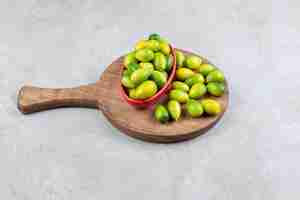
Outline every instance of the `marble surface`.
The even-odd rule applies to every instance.
[[[260,199],[277,200],[285,199],[290,200],[299,199],[300,169],[299,155],[300,151],[300,81],[299,77],[300,25],[300,1],[294,0],[283,1],[269,0],[187,1],[105,0],[0,0],[0,160],[0,199],[11,200],[64,200],[68,199],[79,200],[113,199],[150,200],[156,199],[173,200],[256,200]],[[18,112],[16,105],[17,90],[25,83],[45,87],[68,87],[94,82],[109,63],[115,58],[128,51],[136,40],[152,32],[158,32],[170,39],[177,47],[186,48],[206,56],[224,71],[230,82],[230,104],[228,112],[218,125],[207,134],[187,142],[168,145],[147,143],[127,137],[111,126],[98,110],[79,108],[59,109],[25,116]]]

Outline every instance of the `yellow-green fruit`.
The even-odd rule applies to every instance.
[[[185,60],[185,57],[183,53],[182,52],[177,50],[176,53],[176,65],[181,67],[181,65],[182,67]]]
[[[167,123],[165,122],[169,121],[169,115],[168,111],[163,105],[159,104],[155,107],[154,116],[155,114],[155,119],[162,123]]]
[[[186,84],[182,82],[178,81],[174,81],[172,84],[172,88],[175,89],[179,89],[185,92],[188,92],[189,90],[189,86]]]
[[[160,48],[160,43],[156,40],[148,40],[146,43],[146,48],[148,48],[152,50],[153,51],[158,51]]]
[[[148,39],[151,40],[160,40],[160,38],[161,38],[159,34],[155,33],[151,33],[153,34],[150,34]]]
[[[141,67],[136,63],[130,63],[127,67],[127,69],[130,76],[134,71],[135,71]]]
[[[129,76],[123,76],[121,81],[122,85],[126,87],[127,88],[134,88],[135,86],[135,85],[131,80]]]
[[[148,80],[146,81],[145,81],[139,85],[136,89],[135,94],[136,99],[146,99],[154,95],[157,91],[157,87],[154,81]]]
[[[172,69],[173,63],[173,56],[171,55],[169,55],[167,59],[167,65],[165,71],[170,71]]]
[[[224,82],[225,78],[224,75],[221,71],[217,70],[211,72],[207,75],[206,80],[208,82]]]
[[[207,90],[205,85],[202,83],[198,83],[194,84],[191,88],[189,92],[189,97],[195,99],[197,99],[201,97],[205,94]]]
[[[183,67],[176,70],[176,76],[177,80],[179,80],[183,81],[189,78],[195,74],[191,69],[185,68]]]
[[[127,69],[125,70],[124,70],[122,75],[125,76],[129,76],[129,78],[132,73],[133,72],[131,72]]]
[[[164,71],[160,72],[166,77],[167,80],[168,77],[168,73]]]
[[[139,64],[141,68],[150,70],[152,73],[154,70],[154,65],[152,63],[148,62],[143,62],[139,63]]]
[[[154,56],[154,54],[152,50],[148,49],[140,49],[136,51],[135,54],[135,58],[140,61],[143,62],[148,62],[152,60],[153,60]]]
[[[178,101],[180,103],[186,103],[188,101],[189,97],[187,93],[179,89],[174,89],[170,91],[169,96],[170,99]]]
[[[138,85],[144,81],[148,79],[151,74],[151,71],[148,69],[147,69],[142,68],[138,69],[131,74],[130,78],[132,82],[136,85]]]
[[[200,117],[203,113],[204,111],[202,105],[199,101],[193,100],[189,100],[187,103],[186,107],[187,109],[188,114],[192,117]]]
[[[131,63],[137,63],[137,61],[135,57],[135,53],[133,52],[128,54],[124,57],[123,62],[123,63],[125,66],[126,67]]]
[[[186,84],[190,87],[192,87],[194,84],[199,83],[204,83],[205,80],[202,74],[197,73],[195,74],[191,77],[186,80],[185,81]]]
[[[129,89],[129,97],[135,99],[136,99],[136,90],[134,89]]]
[[[211,72],[215,70],[215,67],[213,65],[209,64],[208,64],[204,63],[206,64],[201,64],[199,68],[196,69],[196,71],[200,73],[204,76],[206,76]]]
[[[188,68],[195,69],[199,68],[202,62],[202,59],[201,58],[197,56],[191,55],[192,56],[188,56],[186,59],[185,63]]]
[[[151,75],[151,79],[155,81],[155,82],[158,87],[159,88],[160,88],[167,82],[167,78],[166,74],[162,73],[164,72],[156,71],[157,70],[153,71]]]
[[[160,42],[159,48],[161,52],[163,52],[167,57],[169,55],[171,50],[169,44],[165,42]]]
[[[167,60],[164,54],[163,54],[159,52],[157,52],[156,54],[155,52],[154,59],[154,65],[156,70],[161,71],[165,71],[167,67]]]
[[[135,46],[135,50],[137,50],[141,49],[146,48],[147,44],[147,40],[141,40],[137,42]]]
[[[221,105],[217,101],[210,99],[205,99],[201,101],[201,103],[205,112],[210,115],[216,115],[220,113],[221,111]]]
[[[175,100],[170,100],[167,105],[168,110],[173,120],[174,119],[176,121],[180,118],[181,112],[181,107],[179,102]]]
[[[209,93],[214,96],[222,96],[224,92],[225,88],[224,84],[223,83],[213,82],[209,82],[207,85],[207,89],[208,93]]]

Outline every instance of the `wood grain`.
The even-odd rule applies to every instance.
[[[98,108],[98,100],[97,92],[97,84],[90,84],[90,85],[75,87],[77,88],[54,89],[42,88],[30,86],[24,86],[20,89],[18,99],[18,106],[19,110],[25,114],[50,109],[61,107],[71,106],[76,107],[87,107]]]
[[[120,82],[122,68],[121,70],[122,56],[113,62],[110,66],[108,66],[101,76],[98,82],[90,85],[67,89],[48,89],[36,88],[27,86],[22,88],[19,95],[19,109],[24,113],[29,113],[57,107],[70,106],[75,106],[98,107],[111,123],[115,127],[130,136],[147,141],[163,143],[177,142],[193,138],[204,133],[216,124],[223,115],[228,105],[229,90],[226,82],[225,94],[221,97],[209,97],[217,100],[222,105],[222,112],[216,117],[206,116],[198,118],[191,118],[185,115],[178,121],[165,124],[161,124],[154,120],[152,112],[153,108],[145,109],[138,109],[127,103],[123,98],[120,91],[121,87]],[[210,62],[201,56],[207,64]],[[184,51],[186,55],[192,53]]]

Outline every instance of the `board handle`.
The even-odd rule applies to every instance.
[[[20,89],[18,97],[18,107],[21,112],[25,114],[56,108],[61,107],[86,107],[97,108],[98,104],[97,93],[97,87],[96,82],[95,84],[91,84],[77,87],[73,88],[51,89],[47,88],[42,88],[30,86],[24,86]]]

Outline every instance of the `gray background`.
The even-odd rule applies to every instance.
[[[299,17],[300,1],[295,0],[283,1],[259,0],[201,1],[197,0],[187,1],[162,0],[158,1],[83,0],[0,0],[0,7],[0,197],[5,200],[18,199],[16,200],[115,199],[150,200],[154,199],[175,200],[199,199],[210,200],[251,200],[266,199],[270,200],[299,199],[300,169],[299,170],[300,136],[299,114],[300,110],[300,81],[299,76],[300,24]],[[128,51],[136,40],[151,32],[158,32],[165,36],[177,46],[197,52],[207,57],[224,71],[230,83],[230,107],[225,116],[217,126],[206,134],[191,141],[169,145],[147,143],[127,137],[111,126],[101,113],[96,110],[79,108],[60,109],[25,116],[19,113],[16,107],[16,93],[23,84],[31,84],[44,87],[68,87],[95,82],[101,73],[112,60]]]

